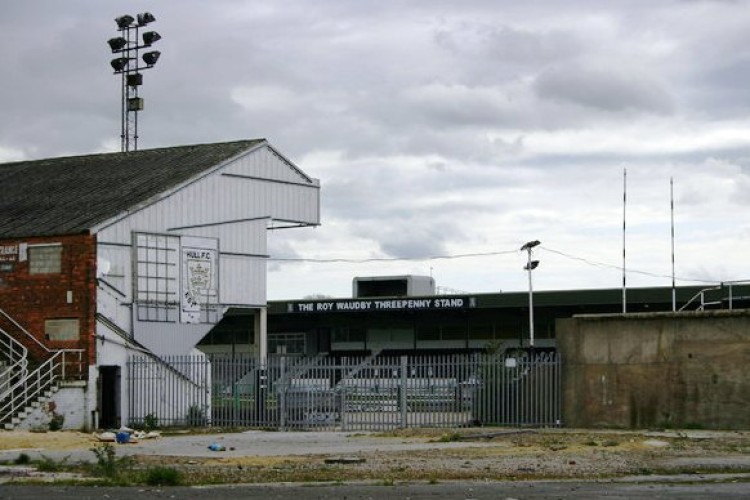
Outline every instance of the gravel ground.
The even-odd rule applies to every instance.
[[[269,482],[372,481],[387,482],[421,480],[431,482],[450,480],[515,480],[561,478],[588,479],[636,475],[750,472],[750,433],[694,431],[645,432],[556,429],[543,430],[482,428],[407,430],[386,434],[327,432],[272,432],[198,433],[167,436],[134,444],[115,445],[117,457],[132,456],[136,467],[169,466],[182,471],[190,483],[213,482]],[[32,433],[0,432],[0,461],[11,462],[22,452],[34,459],[45,458],[74,462],[95,460],[91,448],[99,444],[92,435],[64,432],[36,434]],[[213,443],[224,445],[224,451],[211,451],[208,446]],[[0,480],[10,475],[0,470]]]

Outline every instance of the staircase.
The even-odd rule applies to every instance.
[[[6,329],[0,328],[0,425],[9,430],[14,428],[26,418],[32,410],[45,402],[56,392],[61,381],[81,378],[85,375],[84,369],[83,349],[51,350],[45,346],[0,308],[0,316],[6,325],[10,325],[16,335],[11,335]],[[28,348],[18,340],[20,338],[34,344],[36,350],[44,353],[44,362],[30,369]]]

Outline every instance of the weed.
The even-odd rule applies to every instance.
[[[144,416],[143,422],[143,426],[145,430],[152,430],[158,428],[158,417],[154,413],[150,413]]]
[[[67,457],[59,461],[56,461],[50,457],[42,456],[35,464],[38,471],[43,472],[59,472],[65,469],[67,465]]]
[[[437,442],[453,442],[460,441],[462,437],[459,433],[454,432],[452,433],[443,434],[443,435],[437,439]]]
[[[198,405],[193,405],[188,408],[188,411],[186,417],[186,424],[191,427],[203,427],[207,425],[208,421],[204,409]]]
[[[145,474],[144,482],[149,485],[154,486],[177,486],[183,483],[182,473],[179,471],[173,468],[161,466],[156,466],[147,470]]]
[[[49,421],[48,427],[50,431],[60,431],[63,427],[65,416],[55,413],[51,417],[50,423]]]
[[[94,466],[94,474],[111,479],[117,478],[121,468],[126,467],[129,463],[129,458],[125,457],[117,459],[116,454],[116,448],[110,443],[104,443],[96,447],[90,449],[95,455],[97,463]]]

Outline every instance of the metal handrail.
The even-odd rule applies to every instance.
[[[698,292],[679,309],[680,312],[684,310],[697,299],[700,298],[700,304],[697,309],[698,311],[702,311],[707,304],[705,301],[705,293],[709,291],[719,290],[723,289],[721,285],[717,285],[719,286],[709,287],[702,289]]]
[[[4,317],[13,325],[17,328],[28,337],[35,343],[43,350],[49,353],[56,352],[50,349],[29,332],[21,325],[16,321],[6,312],[0,308],[0,314]]]
[[[704,310],[705,306],[720,304],[725,300],[727,301],[729,310],[733,310],[734,301],[747,298],[743,296],[739,297],[734,296],[733,286],[750,285],[750,280],[735,280],[723,282],[716,286],[704,288],[699,291],[678,310],[683,311],[695,301],[700,298],[700,303],[697,309],[699,311]],[[725,289],[726,287],[728,289],[728,293],[726,297],[722,297],[719,301],[706,302],[705,297],[706,292]]]
[[[79,353],[79,358],[81,353],[85,351],[82,349],[50,349],[10,316],[7,312],[0,308],[0,315],[4,317],[14,326],[34,342],[38,347],[49,355],[54,356],[61,352],[75,353]],[[28,351],[26,347],[21,344],[23,347],[25,356],[28,357]],[[10,338],[14,338],[5,332]],[[14,341],[18,342],[15,338]]]
[[[0,422],[6,423],[37,398],[45,391],[51,389],[59,378],[66,379],[66,367],[72,362],[65,357],[70,354],[78,354],[79,373],[84,350],[59,350],[38,367],[26,376],[13,384],[5,401],[0,408]]]
[[[8,382],[0,392],[0,422],[6,422],[32,401],[59,379],[66,380],[69,376],[68,365],[76,364],[76,378],[81,379],[85,376],[83,356],[85,349],[50,349],[29,332],[6,312],[0,308],[0,315],[27,337],[42,351],[47,355],[45,361],[32,372],[28,372],[28,348],[5,331],[0,329],[8,339],[12,339],[13,345],[17,344],[22,347],[23,359],[2,372],[7,378]],[[78,358],[71,361],[71,356]]]
[[[13,376],[20,374],[25,377],[28,371],[28,364],[27,351],[26,347],[0,328],[0,350],[8,360],[9,364],[0,370],[0,401],[4,400],[8,395],[12,381]]]

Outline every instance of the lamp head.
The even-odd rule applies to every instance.
[[[153,31],[149,31],[144,33],[143,34],[142,36],[144,45],[149,46],[153,44],[155,42],[161,39],[161,37],[157,32]]]
[[[149,51],[151,52],[144,53],[142,57],[143,61],[150,67],[154,65],[156,63],[160,56],[160,52],[158,51]]]
[[[124,29],[130,27],[133,23],[135,19],[132,16],[128,15],[122,15],[124,16],[116,17],[115,21],[120,29]]]
[[[524,265],[524,270],[532,270],[539,266],[539,262],[538,260],[534,260]]]
[[[155,21],[157,19],[149,12],[145,12],[137,15],[138,21],[138,25],[140,26],[144,26],[150,23]]]
[[[530,241],[526,243],[521,247],[521,251],[525,250],[529,250],[537,246],[541,243],[539,240],[533,240],[535,241]]]
[[[121,72],[125,69],[129,62],[129,59],[125,57],[122,57],[118,58],[112,59],[110,63],[113,68],[115,72]]]
[[[123,37],[110,38],[107,43],[108,43],[112,51],[113,52],[117,52],[123,49],[127,44],[127,40]]]

